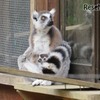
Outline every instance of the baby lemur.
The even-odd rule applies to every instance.
[[[33,32],[30,34],[29,39],[29,46],[25,52],[24,52],[22,56],[21,54],[18,58],[18,66],[20,70],[24,70],[29,71],[35,73],[39,73],[43,74],[42,69],[42,68],[43,67],[39,66],[38,59],[39,55],[43,54],[47,55],[52,51],[58,46],[62,44],[62,38],[61,34],[59,30],[56,26],[53,25],[55,12],[55,9],[53,9],[49,11],[39,11],[41,12],[34,11],[32,15],[33,28]],[[32,83],[35,85],[39,84],[40,85],[49,85],[52,83],[48,81],[38,80],[36,80],[36,81]]]

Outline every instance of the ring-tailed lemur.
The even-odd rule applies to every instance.
[[[39,66],[39,64],[37,60],[38,60],[38,55],[43,54],[47,54],[47,55],[58,46],[61,45],[62,41],[62,37],[60,32],[57,27],[53,25],[53,18],[55,13],[55,9],[50,10],[52,11],[42,11],[40,12],[34,11],[32,15],[33,27],[34,25],[33,30],[34,31],[30,34],[29,39],[29,46],[25,52],[24,53],[24,54],[18,57],[18,66],[20,70],[23,70],[32,72],[39,73],[43,74],[41,66]],[[45,82],[44,83],[43,79],[41,84],[41,80],[36,81],[32,83],[35,85],[37,84],[44,85],[49,85],[52,83],[50,82],[51,83]]]
[[[55,50],[51,51],[48,55],[43,54],[39,55],[38,62],[39,62],[41,67],[42,67],[42,70],[43,74],[47,74],[63,77],[67,77],[68,75],[68,73],[70,65],[71,50],[71,48],[68,44],[67,42],[63,42],[60,46],[56,47]],[[42,80],[38,80],[34,82],[33,81],[32,85],[41,85],[39,84],[44,85],[45,82],[47,85],[53,84],[51,83],[55,83],[54,82]],[[64,62],[66,62],[66,65],[63,65]]]
[[[62,43],[62,37],[60,32],[57,27],[53,25],[53,18],[55,14],[55,9],[50,10],[52,11],[39,11],[41,12],[34,11],[32,15],[33,28],[33,32],[30,34],[29,39],[29,46],[25,52],[24,53],[24,54],[18,57],[18,66],[20,70],[27,69],[29,71],[33,71],[34,73],[34,64],[36,64],[37,56],[36,57],[33,55],[46,54],[47,54],[53,50],[59,45]],[[33,70],[30,70],[28,64],[29,62],[33,64]],[[27,67],[26,65],[27,62]],[[38,74],[38,71],[37,72]]]
[[[33,24],[34,28],[33,26],[33,31],[30,35],[29,40],[29,47],[24,54],[25,55],[29,55],[29,52],[28,51],[32,50],[32,53],[36,54],[40,54],[44,53],[44,54],[48,53],[54,49],[56,47],[61,44],[62,40],[62,37],[60,32],[57,27],[53,25],[54,21],[53,18],[55,13],[55,9],[50,10],[52,11],[39,11],[41,12],[34,11],[32,17]]]

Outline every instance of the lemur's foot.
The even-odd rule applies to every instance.
[[[47,86],[52,85],[52,81],[42,80],[39,79],[35,80],[32,84],[32,86],[37,86],[39,85],[43,86]]]

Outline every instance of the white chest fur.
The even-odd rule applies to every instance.
[[[34,37],[34,51],[32,51],[36,54],[39,54],[44,53],[45,54],[50,52],[50,48],[49,47],[50,43],[50,39],[48,35],[44,35],[44,33],[40,33],[42,34],[36,34]]]

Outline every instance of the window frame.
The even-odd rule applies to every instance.
[[[94,28],[95,30],[95,34],[94,39],[95,37],[94,42],[94,54],[95,52],[94,56],[95,54],[94,59],[95,59],[94,63],[95,69],[94,67],[95,74],[97,74],[99,79],[94,80],[97,82],[100,82],[100,75],[99,77],[100,73],[100,60],[99,62],[100,58],[100,11],[96,11],[95,14],[95,24]],[[99,0],[95,0],[94,4],[96,4],[100,3],[100,1]]]

